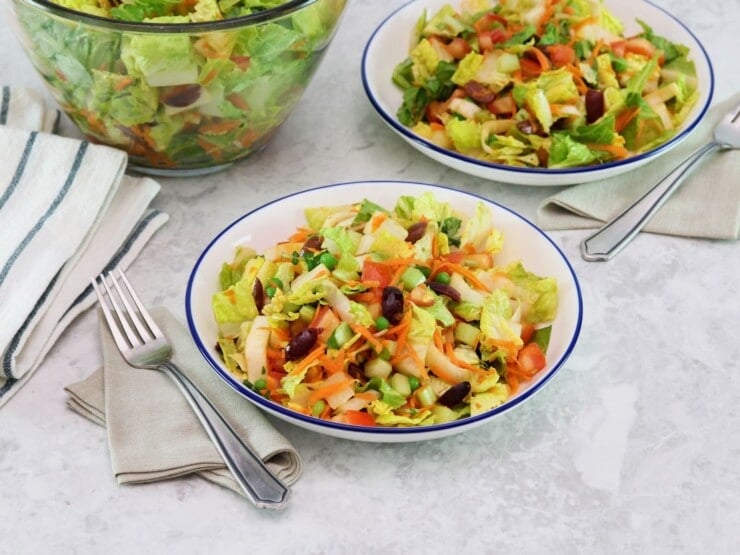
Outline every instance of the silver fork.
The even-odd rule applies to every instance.
[[[582,241],[581,250],[583,258],[589,261],[603,261],[611,259],[633,239],[671,195],[683,182],[693,167],[706,157],[717,151],[740,148],[740,104],[726,115],[715,128],[713,140],[698,149],[625,210],[594,233]]]
[[[170,361],[172,349],[167,339],[151,317],[123,272],[119,269],[117,278],[111,271],[106,277],[102,274],[91,280],[107,323],[118,349],[127,362],[134,367],[160,370],[168,374],[185,396],[229,469],[248,498],[259,508],[280,509],[285,507],[290,490],[266,467],[258,455],[242,440],[209,400],[177,366]]]

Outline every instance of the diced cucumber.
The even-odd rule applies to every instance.
[[[381,358],[375,358],[366,362],[364,366],[364,373],[369,378],[379,377],[385,379],[391,374],[392,370],[391,363]]]

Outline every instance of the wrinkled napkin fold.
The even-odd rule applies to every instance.
[[[97,424],[106,426],[113,473],[120,484],[144,483],[173,478],[194,473],[243,495],[184,396],[168,376],[156,370],[139,369],[129,366],[119,353],[103,319],[99,317],[104,366],[84,380],[67,387],[68,407]],[[243,440],[251,446],[278,478],[289,485],[297,480],[301,472],[301,463],[298,454],[286,438],[279,433],[259,410],[230,388],[213,372],[200,355],[187,331],[165,308],[152,309],[152,314],[173,346],[173,360],[180,368],[206,395],[232,425]]]
[[[573,186],[562,190],[544,200],[537,210],[537,223],[545,230],[595,228],[610,220],[641,196],[692,152],[712,139],[714,127],[726,113],[740,102],[740,92],[713,106],[698,128],[681,143],[659,158],[632,171],[600,181]],[[689,174],[684,183],[654,216],[646,226],[644,231],[679,236],[718,239],[738,239],[740,231],[740,150],[717,153],[705,160]]]
[[[127,267],[158,228],[166,222],[168,216],[148,207],[160,188],[152,179],[124,176],[128,156],[123,151],[51,134],[59,118],[59,111],[47,109],[42,97],[35,91],[4,86],[0,91],[0,221],[2,225],[0,242],[0,407],[32,376],[59,336],[78,314],[95,302],[88,279],[104,270]]]

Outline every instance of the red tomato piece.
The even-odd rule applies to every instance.
[[[575,62],[575,52],[574,48],[568,45],[559,44],[555,44],[546,47],[547,53],[553,65],[557,68],[562,67]]]
[[[370,414],[364,411],[348,410],[345,414],[345,422],[350,425],[369,426],[375,426],[374,417]]]
[[[453,58],[458,59],[463,59],[471,50],[471,46],[464,38],[456,37],[446,45],[446,49]]]
[[[517,359],[519,367],[522,371],[528,375],[532,376],[545,367],[546,363],[546,359],[544,354],[537,343],[528,343],[520,350]]]
[[[368,259],[366,259],[363,264],[361,280],[364,282],[378,282],[378,286],[382,288],[390,284],[394,272],[392,267],[374,262]]]
[[[504,42],[510,38],[510,34],[501,28],[496,28],[489,31],[480,31],[478,34],[478,39],[480,50],[483,52],[487,52],[493,50],[496,44]]]
[[[526,344],[530,342],[535,332],[534,324],[527,323],[522,324],[522,328],[520,336],[523,342]]]

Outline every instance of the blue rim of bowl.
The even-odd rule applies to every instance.
[[[49,0],[12,0],[16,3],[28,5],[57,15],[73,23],[83,23],[91,26],[118,31],[134,31],[138,33],[165,33],[217,31],[231,29],[266,22],[284,17],[313,4],[319,0],[289,0],[273,8],[238,17],[212,21],[181,23],[150,23],[120,20],[98,16],[74,10],[54,3]]]
[[[580,284],[572,266],[563,252],[543,230],[515,211],[485,197],[443,185],[406,181],[369,180],[329,184],[289,194],[273,200],[250,211],[238,218],[216,235],[205,248],[196,261],[188,281],[185,297],[186,313],[189,330],[198,349],[207,362],[225,382],[235,390],[262,408],[285,416],[289,420],[296,420],[312,426],[345,432],[374,435],[378,437],[387,436],[416,436],[445,431],[460,427],[467,427],[471,424],[492,418],[517,406],[526,400],[548,383],[570,356],[577,342],[581,330],[583,315],[583,302]],[[453,191],[459,194],[466,195],[493,205],[509,213],[538,232],[555,251],[565,264],[575,287],[578,303],[578,312],[576,325],[569,343],[561,356],[540,380],[520,395],[485,413],[442,424],[404,428],[388,427],[370,427],[356,426],[314,418],[288,409],[264,398],[242,384],[225,369],[220,362],[213,358],[199,336],[193,317],[191,297],[193,284],[200,265],[211,249],[228,231],[248,217],[277,203],[292,197],[311,194],[321,190],[344,187],[367,185],[372,183],[402,186],[411,185]]]
[[[699,47],[708,67],[710,79],[707,97],[700,111],[689,126],[661,145],[647,152],[619,161],[592,166],[564,169],[523,168],[490,162],[485,162],[441,147],[416,134],[400,123],[394,115],[387,112],[374,97],[366,69],[368,52],[372,47],[378,34],[398,13],[423,0],[411,0],[393,12],[383,20],[373,32],[364,48],[361,65],[361,73],[363,85],[366,95],[377,112],[390,127],[406,139],[446,157],[481,168],[524,175],[570,175],[587,174],[626,166],[642,161],[647,161],[670,149],[690,134],[703,119],[709,109],[714,93],[715,82],[713,66],[704,46],[685,24],[665,9],[648,0],[640,0],[660,11],[673,20],[691,36]]]

